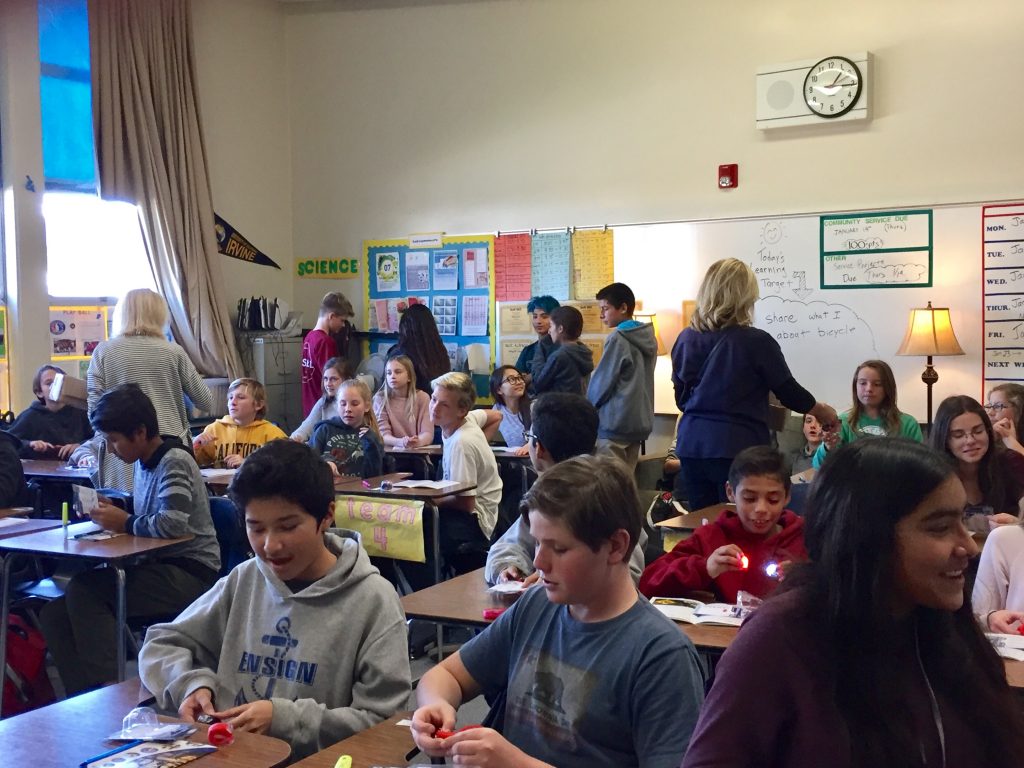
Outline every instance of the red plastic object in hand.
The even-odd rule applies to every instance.
[[[219,722],[210,726],[207,734],[208,742],[214,746],[222,746],[231,744],[233,741],[233,728],[229,723]]]
[[[1024,635],[1024,621],[1022,621],[1018,626],[1017,630],[1018,634]]]
[[[749,567],[749,559],[745,554],[741,554],[740,556],[741,568],[746,571]]]
[[[484,609],[482,613],[483,618],[488,621],[493,621],[499,617],[506,609],[504,606],[499,608],[492,608]]]
[[[435,738],[440,739],[446,739],[458,733],[468,730],[481,727],[478,723],[473,725],[468,725],[453,731],[442,729],[438,729],[435,733]]]

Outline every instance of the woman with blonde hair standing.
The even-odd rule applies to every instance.
[[[774,393],[783,405],[799,413],[814,415],[826,430],[838,421],[834,408],[818,401],[793,378],[777,341],[765,331],[752,326],[754,305],[760,293],[757,279],[750,267],[739,259],[727,258],[710,265],[697,294],[697,308],[688,327],[681,332],[672,349],[672,377],[677,405],[682,412],[677,432],[677,451],[682,466],[676,480],[676,497],[687,499],[692,510],[726,501],[725,488],[729,465],[736,454],[747,447],[771,443],[768,424],[769,392]]]
[[[89,409],[90,413],[103,393],[125,383],[136,383],[153,403],[157,413],[160,434],[177,438],[190,446],[189,424],[184,401],[185,394],[199,409],[212,412],[216,406],[214,396],[183,349],[164,337],[169,315],[164,298],[150,289],[135,289],[127,293],[115,309],[116,336],[98,345],[91,359],[87,377]],[[133,467],[109,455],[105,458],[104,477],[115,478],[114,487],[130,491],[132,486]]]

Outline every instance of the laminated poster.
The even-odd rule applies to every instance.
[[[516,334],[534,336],[530,317],[526,304],[520,303],[500,304],[499,315],[499,328],[502,336]]]
[[[570,282],[570,234],[566,231],[538,233],[532,237],[532,267],[531,289],[532,295],[550,295],[562,302],[569,300]]]
[[[444,296],[433,296],[432,311],[438,327],[439,334],[442,336],[454,336],[457,332],[457,317],[458,297],[454,295],[448,295]]]
[[[495,301],[527,301],[531,296],[531,234],[499,235],[495,241]]]
[[[378,292],[386,292],[399,291],[401,287],[401,281],[399,265],[400,261],[398,252],[377,253],[376,266],[376,283]]]
[[[425,251],[412,251],[406,253],[405,261],[406,281],[406,290],[413,291],[430,291],[430,253]]]
[[[463,297],[462,306],[462,336],[487,336],[489,298],[485,295],[471,295]]]
[[[489,287],[489,256],[487,248],[468,248],[463,250],[463,289],[481,288],[485,289]]]
[[[592,299],[600,289],[614,281],[614,263],[613,230],[586,230],[574,232],[572,236],[572,255],[574,295],[578,298]]]
[[[458,251],[434,251],[432,255],[433,279],[433,287],[434,291],[457,290],[459,286],[458,263],[459,265]]]

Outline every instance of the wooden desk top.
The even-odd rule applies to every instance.
[[[403,448],[395,446],[387,446],[384,452],[397,455],[441,456],[444,448],[440,445],[435,445],[431,445],[413,448]]]
[[[386,480],[392,483],[409,478],[412,473],[392,473],[385,475],[371,477],[364,480],[372,487],[368,488],[363,486],[363,480],[358,478],[340,478],[335,481],[335,489],[337,493],[341,493],[392,498],[409,498],[423,500],[430,500],[442,497],[466,492],[475,489],[477,485],[470,483],[448,483],[444,488],[438,489],[424,487],[416,488],[394,488],[385,491],[379,489],[381,480]]]
[[[0,540],[16,537],[35,532],[49,530],[56,528],[60,528],[62,524],[60,520],[48,519],[25,519],[9,525],[5,523],[0,529]]]
[[[25,477],[65,480],[69,482],[90,482],[90,472],[88,468],[69,467],[65,461],[49,459],[23,459],[22,464]]]
[[[352,768],[370,768],[374,766],[392,766],[401,767],[410,764],[406,757],[415,747],[409,727],[396,725],[399,720],[411,717],[411,713],[403,712],[319,752],[297,763],[293,764],[292,768],[334,768],[338,758],[343,755],[349,755],[352,759]],[[429,758],[421,756],[414,761],[423,764],[429,763]]]
[[[118,743],[106,740],[106,736],[120,728],[122,719],[133,707],[151,698],[142,687],[139,679],[135,678],[0,721],[0,742],[3,746],[3,764],[14,766],[76,766],[86,759],[114,748]],[[245,733],[236,733],[234,743],[188,765],[200,768],[216,766],[220,768],[271,768],[282,763],[291,754],[289,745],[279,739]],[[197,731],[189,739],[199,743],[206,743],[206,726],[197,725]]]
[[[736,505],[728,504],[718,504],[664,520],[656,524],[659,527],[682,530],[695,530],[706,521],[710,523],[717,519],[726,509],[734,509]]]
[[[66,556],[109,561],[127,558],[167,548],[192,539],[192,535],[180,538],[157,538],[123,535],[100,541],[92,541],[70,538],[76,534],[95,530],[100,527],[90,521],[68,526],[69,538],[65,539],[58,520],[56,529],[38,531],[0,540],[0,551],[56,556]]]
[[[1024,662],[1008,659],[1003,659],[1008,683],[1013,688],[1021,689],[1024,688]]]
[[[483,569],[479,569],[405,596],[399,599],[408,618],[470,626],[485,626],[490,623],[482,617],[483,609],[508,606],[515,600],[515,596],[499,596],[488,592]],[[676,622],[677,626],[698,648],[722,650],[735,638],[738,628],[727,626],[694,625]]]

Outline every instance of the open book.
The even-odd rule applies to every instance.
[[[707,604],[693,599],[668,597],[653,597],[649,600],[655,607],[671,620],[685,623],[732,626],[739,627],[749,610],[738,605],[732,605],[720,603]]]
[[[440,490],[455,484],[452,481],[414,480],[404,480],[392,483],[392,488],[428,488]]]

